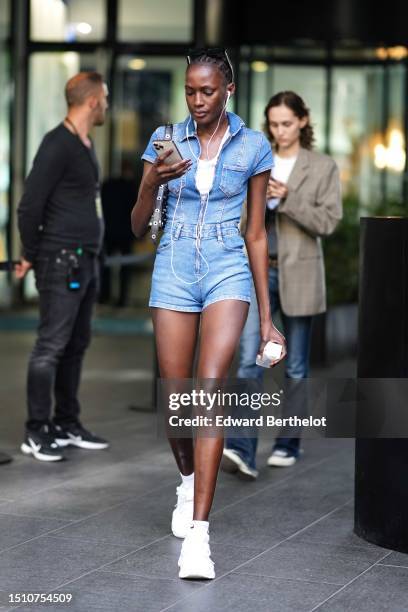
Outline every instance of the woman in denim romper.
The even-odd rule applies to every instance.
[[[173,139],[184,160],[171,165],[164,163],[169,152],[157,157],[152,142],[164,138],[165,127],[159,127],[153,134],[143,156],[144,172],[136,204],[132,212],[132,230],[138,238],[146,232],[159,184],[168,183],[167,223],[157,251],[150,295],[160,374],[163,379],[192,379],[195,353],[200,330],[200,340],[197,368],[197,379],[226,379],[247,316],[251,293],[251,270],[253,275],[259,307],[261,338],[260,353],[269,339],[284,346],[280,360],[286,355],[285,340],[272,323],[268,289],[268,252],[264,221],[266,189],[273,161],[270,145],[262,133],[248,129],[236,114],[225,111],[228,100],[235,90],[232,67],[225,49],[196,50],[188,58],[185,86],[186,101],[190,115],[185,121],[174,126]],[[172,534],[184,539],[179,564],[181,578],[215,578],[214,565],[210,557],[208,523],[223,446],[222,434],[210,437],[182,438],[169,439],[183,481],[177,489],[178,501],[172,517]],[[244,252],[244,240],[239,231],[241,208],[246,197],[248,216],[245,240],[248,256]]]

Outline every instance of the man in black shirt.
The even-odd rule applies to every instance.
[[[109,447],[108,442],[86,430],[79,420],[80,406],[77,398],[83,357],[90,340],[92,308],[97,296],[98,280],[98,259],[103,237],[103,220],[99,194],[99,167],[92,142],[88,135],[92,127],[103,124],[107,107],[107,89],[100,74],[93,72],[82,72],[70,79],[64,88],[69,111],[63,122],[45,135],[34,160],[18,210],[18,221],[23,249],[21,263],[16,266],[16,277],[23,278],[29,269],[33,268],[39,296],[40,321],[37,339],[29,361],[27,386],[28,414],[25,439],[21,447],[23,453],[44,461],[58,461],[64,458],[61,448],[68,445],[89,449],[100,449]],[[53,392],[55,396],[55,417],[51,420]]]

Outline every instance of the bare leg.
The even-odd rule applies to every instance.
[[[249,304],[243,301],[233,300],[223,300],[207,307],[202,314],[200,349],[197,375],[199,379],[210,378],[226,378],[233,359],[248,312]],[[213,500],[218,472],[223,448],[223,435],[218,437],[206,438],[197,437],[194,452],[195,480],[194,503],[194,520],[207,521]]]
[[[187,313],[157,308],[152,308],[152,313],[158,359],[160,374],[162,378],[192,378],[194,357],[199,325],[200,313]],[[191,438],[169,438],[170,445],[180,472],[184,475],[190,475],[194,470],[194,460],[193,443]]]

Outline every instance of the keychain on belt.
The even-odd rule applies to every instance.
[[[68,261],[69,262],[67,276],[67,284],[68,290],[73,291],[78,291],[81,287],[80,274],[80,270],[79,257],[84,253],[81,247],[76,249],[75,253],[71,253],[69,256]]]

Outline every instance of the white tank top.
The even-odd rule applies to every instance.
[[[196,182],[196,187],[200,194],[201,198],[205,198],[211,190],[214,179],[216,164],[220,154],[223,145],[229,136],[230,132],[229,125],[224,134],[217,152],[216,156],[208,160],[199,159],[198,162],[195,180]]]

